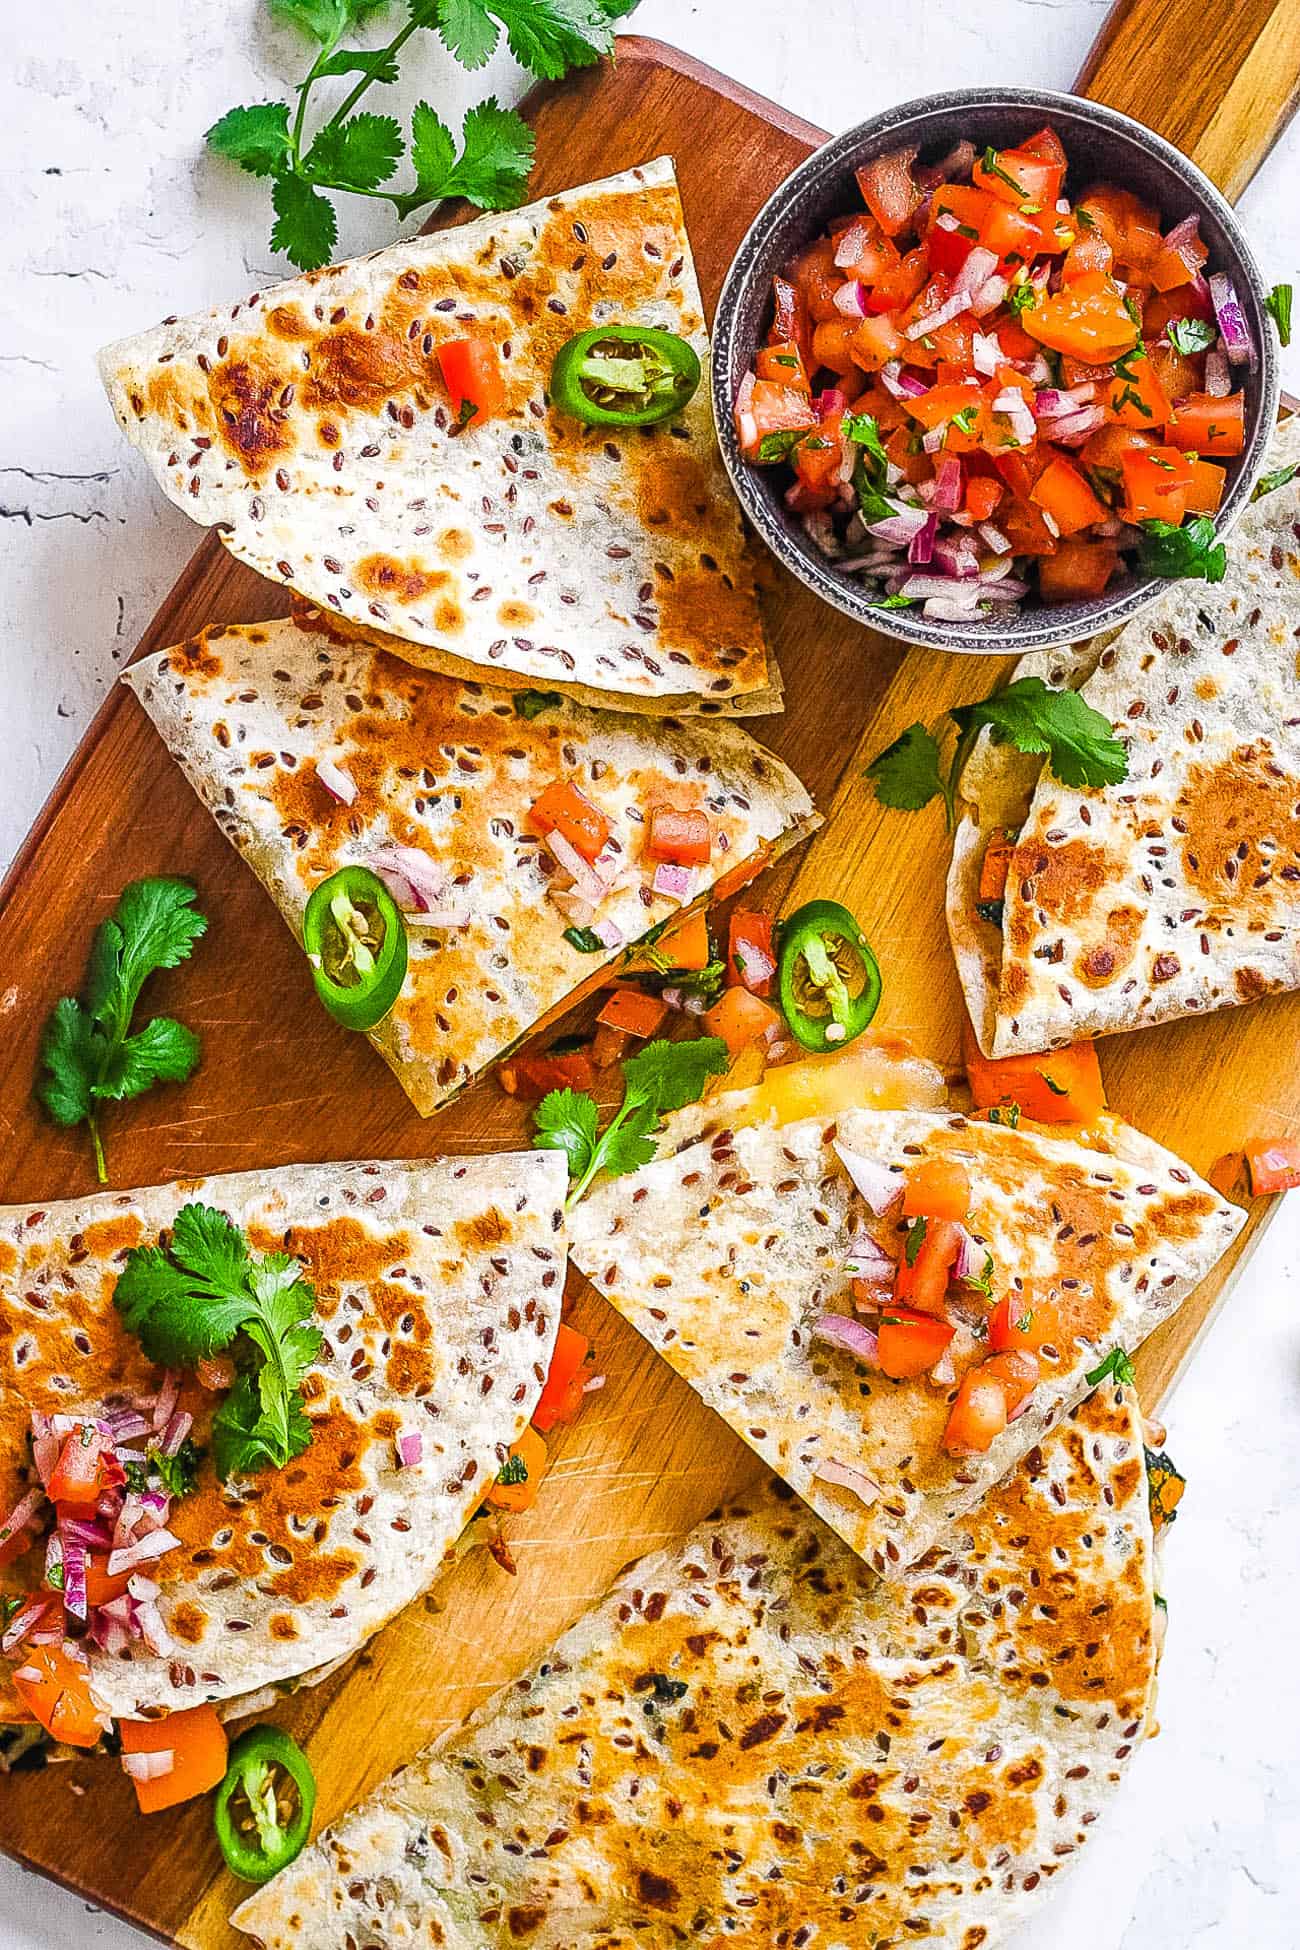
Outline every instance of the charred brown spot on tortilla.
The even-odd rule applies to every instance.
[[[1126,906],[1110,910],[1105,919],[1105,939],[1080,952],[1072,966],[1077,978],[1091,988],[1106,988],[1126,971],[1133,959],[1141,936],[1144,916],[1136,907]]]
[[[180,676],[192,678],[199,676],[212,677],[218,675],[222,667],[220,658],[211,648],[207,632],[202,632],[171,649],[168,654],[169,667]]]
[[[191,1601],[182,1601],[172,1608],[168,1621],[171,1634],[185,1643],[192,1645],[200,1643],[205,1636],[209,1622],[208,1614],[201,1605]]]
[[[1228,902],[1238,914],[1256,916],[1284,908],[1294,914],[1296,901],[1293,884],[1282,880],[1283,869],[1300,863],[1300,781],[1280,763],[1266,739],[1238,747],[1217,766],[1193,764],[1175,809],[1176,830],[1180,830],[1183,865],[1190,885],[1215,906]]]
[[[1053,922],[1069,926],[1085,915],[1100,891],[1114,878],[1114,866],[1105,849],[1076,837],[1056,846],[1041,840],[1024,841],[1015,848],[1008,879],[1008,888],[1018,886],[1018,899],[1008,904],[1006,925],[1009,940],[1019,952],[1027,948],[1038,930],[1034,910],[1042,912]]]
[[[276,337],[292,342],[310,339],[316,335],[317,328],[304,314],[296,304],[281,304],[267,310],[265,316],[268,329]]]
[[[533,607],[522,601],[512,600],[501,604],[497,612],[498,620],[503,627],[517,629],[526,627],[536,619],[537,612]]]
[[[450,580],[449,572],[442,570],[432,570],[415,561],[402,561],[387,554],[373,554],[359,560],[352,572],[359,587],[370,594],[378,596],[397,596],[403,603],[414,604],[438,589],[445,588]]]
[[[1256,1000],[1273,991],[1277,985],[1266,977],[1257,969],[1248,966],[1235,969],[1233,976],[1234,987],[1240,1002],[1247,1003]]]
[[[442,531],[437,538],[437,546],[439,554],[449,561],[462,561],[472,555],[474,548],[473,538],[467,530],[457,527],[451,527]]]
[[[269,463],[293,450],[296,443],[287,411],[280,406],[281,395],[292,380],[289,367],[269,368],[258,351],[251,349],[247,358],[231,359],[212,369],[208,383],[218,436],[251,478],[261,478]]]
[[[463,631],[465,620],[464,612],[458,603],[450,595],[440,598],[434,610],[433,621],[435,628],[444,635],[456,635]]]

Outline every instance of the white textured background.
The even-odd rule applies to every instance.
[[[103,341],[272,280],[265,187],[202,155],[201,132],[231,104],[279,95],[305,66],[296,36],[267,26],[258,0],[0,0],[0,864],[11,856],[109,683],[195,544],[198,532],[157,494],[118,437],[92,368]],[[1192,1483],[1167,1556],[1170,1636],[1162,1677],[1162,1736],[1140,1755],[1121,1801],[1081,1865],[1016,1950],[1295,1950],[1300,1940],[1300,1196],[1300,1192],[1274,1227],[1175,1399],[1170,1440]],[[687,49],[833,131],[913,95],[960,85],[1017,82],[1067,87],[1105,15],[1105,0],[824,0],[814,10],[785,0],[645,0],[634,25]],[[72,1943],[140,1949],[143,1937],[0,1861],[0,1945],[59,1950]],[[1295,278],[1300,256],[1300,128],[1284,139],[1241,205],[1259,257],[1270,276]],[[409,47],[400,103],[426,94],[450,116],[488,86],[513,97],[521,82],[506,59],[471,84],[426,36]],[[385,206],[351,200],[339,252],[374,247],[392,235]],[[1288,384],[1300,391],[1300,344],[1288,354]]]

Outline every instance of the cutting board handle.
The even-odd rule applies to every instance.
[[[1300,0],[1117,0],[1081,71],[1075,91],[1134,116],[1184,150],[1233,202],[1240,196],[1300,104]]]

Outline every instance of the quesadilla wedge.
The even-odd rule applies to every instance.
[[[465,677],[475,667],[636,711],[758,713],[779,709],[779,679],[766,650],[747,547],[716,444],[706,384],[665,422],[642,429],[587,425],[552,397],[552,363],[567,341],[596,326],[640,326],[684,340],[707,368],[708,340],[672,163],[664,157],[635,170],[297,279],[218,312],[167,323],[104,351],[100,367],[117,419],[175,505],[218,532],[232,554],[338,616],[390,634],[394,651],[412,662]],[[476,348],[499,399],[462,419],[442,365],[451,345]]]
[[[336,1164],[258,1171],[0,1212],[0,1494],[5,1625],[0,1666],[0,1719],[22,1702],[39,1718],[42,1662],[71,1660],[97,1714],[130,1719],[240,1699],[320,1669],[353,1652],[432,1580],[529,1420],[543,1387],[556,1337],[564,1275],[563,1169],[551,1158],[530,1153],[432,1162]],[[236,1340],[218,1330],[232,1306],[254,1325]],[[186,1354],[162,1365],[157,1336]],[[275,1376],[297,1377],[277,1403]]]
[[[334,633],[316,611],[298,619],[214,631],[133,666],[125,675],[200,797],[269,891],[297,936],[313,889],[345,865],[369,866],[390,881],[405,910],[409,955],[405,987],[371,1038],[424,1116],[598,978],[623,963],[630,945],[709,894],[732,890],[820,822],[795,775],[732,724],[665,724],[591,710],[557,694],[516,694],[413,669],[367,641]],[[656,838],[656,813],[688,813],[701,838],[693,865],[672,864]],[[573,838],[556,835],[550,808]]]
[[[1113,1797],[1151,1722],[1157,1654],[1154,1560],[1141,1424],[1131,1390],[1110,1388],[1093,1397],[1028,1455],[1016,1473],[897,1585],[879,1582],[804,1508],[771,1492],[702,1524],[679,1545],[636,1563],[539,1665],[405,1768],[235,1912],[234,1923],[271,1950],[436,1943],[448,1950],[668,1950],[671,1945],[819,1945],[831,1950],[926,1941],[958,1950],[995,1950],[1053,1886]]]
[[[635,1174],[600,1184],[570,1212],[571,1257],[594,1285],[704,1399],[878,1573],[895,1575],[922,1555],[1087,1392],[1087,1375],[1115,1348],[1131,1350],[1192,1291],[1237,1234],[1244,1217],[1168,1151],[1116,1124],[1104,1150],[1026,1124],[1016,1128],[949,1110],[843,1111],[833,1119],[746,1123],[726,1096],[667,1125],[658,1159]]]
[[[1293,479],[1250,506],[1229,542],[1227,576],[1217,585],[1179,583],[1164,603],[1088,653],[1038,653],[1016,675],[1038,674],[1055,687],[1081,684],[1081,696],[1114,724],[1128,749],[1128,779],[1103,789],[1065,787],[1042,764],[982,738],[961,781],[966,810],[957,832],[948,884],[949,930],[975,1034],[986,1057],[1000,1058],[1229,1006],[1300,986],[1300,693],[1295,634],[1300,617],[1300,482]],[[1293,421],[1280,433],[1269,463],[1282,471],[1300,457],[1300,432]],[[1005,892],[989,876],[993,849],[1005,857]]]

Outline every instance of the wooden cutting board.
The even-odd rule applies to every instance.
[[[121,1187],[182,1175],[324,1159],[506,1148],[524,1141],[521,1114],[489,1079],[431,1122],[422,1122],[368,1044],[337,1029],[315,1004],[305,965],[268,899],[201,809],[133,699],[119,688],[108,698],[0,892],[1,1099],[7,1200],[32,1201],[86,1192],[92,1183],[84,1134],[57,1132],[30,1101],[41,1023],[55,996],[78,987],[91,930],[131,876],[178,872],[195,880],[212,926],[194,962],[150,991],[154,1008],[173,1010],[203,1034],[204,1066],[188,1088],[156,1094],[108,1119],[112,1180]],[[276,1713],[307,1747],[320,1784],[319,1820],[330,1821],[425,1741],[519,1672],[640,1552],[675,1538],[758,1470],[748,1451],[575,1275],[570,1279],[571,1318],[594,1339],[609,1384],[563,1437],[535,1510],[509,1527],[519,1574],[512,1579],[479,1552],[388,1628],[345,1671]],[[863,765],[909,721],[987,692],[1002,667],[916,652],[859,629],[774,572],[766,612],[786,679],[787,713],[753,727],[800,772],[829,818],[813,845],[771,877],[768,898],[822,894],[847,900],[879,949],[887,980],[880,1020],[956,1070],[960,1001],[941,916],[945,842],[939,816],[883,813],[860,781]],[[617,61],[534,98],[539,195],[673,152],[706,303],[711,306],[741,234],[766,196],[823,137],[822,132],[665,46],[627,38]],[[1286,121],[1300,80],[1300,11],[1291,0],[1242,0],[1210,11],[1198,0],[1137,0],[1110,19],[1080,86],[1176,139],[1232,194],[1240,191]],[[131,1789],[114,1762],[84,1762],[5,1779],[0,1790],[0,1848],[163,1937],[206,1949],[235,1941],[225,1920],[240,1891],[222,1868],[206,1802],[141,1822]],[[1113,1104],[1201,1169],[1260,1129],[1300,1130],[1300,1067],[1277,1058],[1300,1045],[1300,995],[1109,1042],[1102,1059]],[[138,648],[153,652],[207,625],[282,614],[283,596],[205,539]],[[1165,1392],[1262,1228],[1258,1209],[1232,1257],[1143,1351],[1139,1365],[1149,1403]]]

